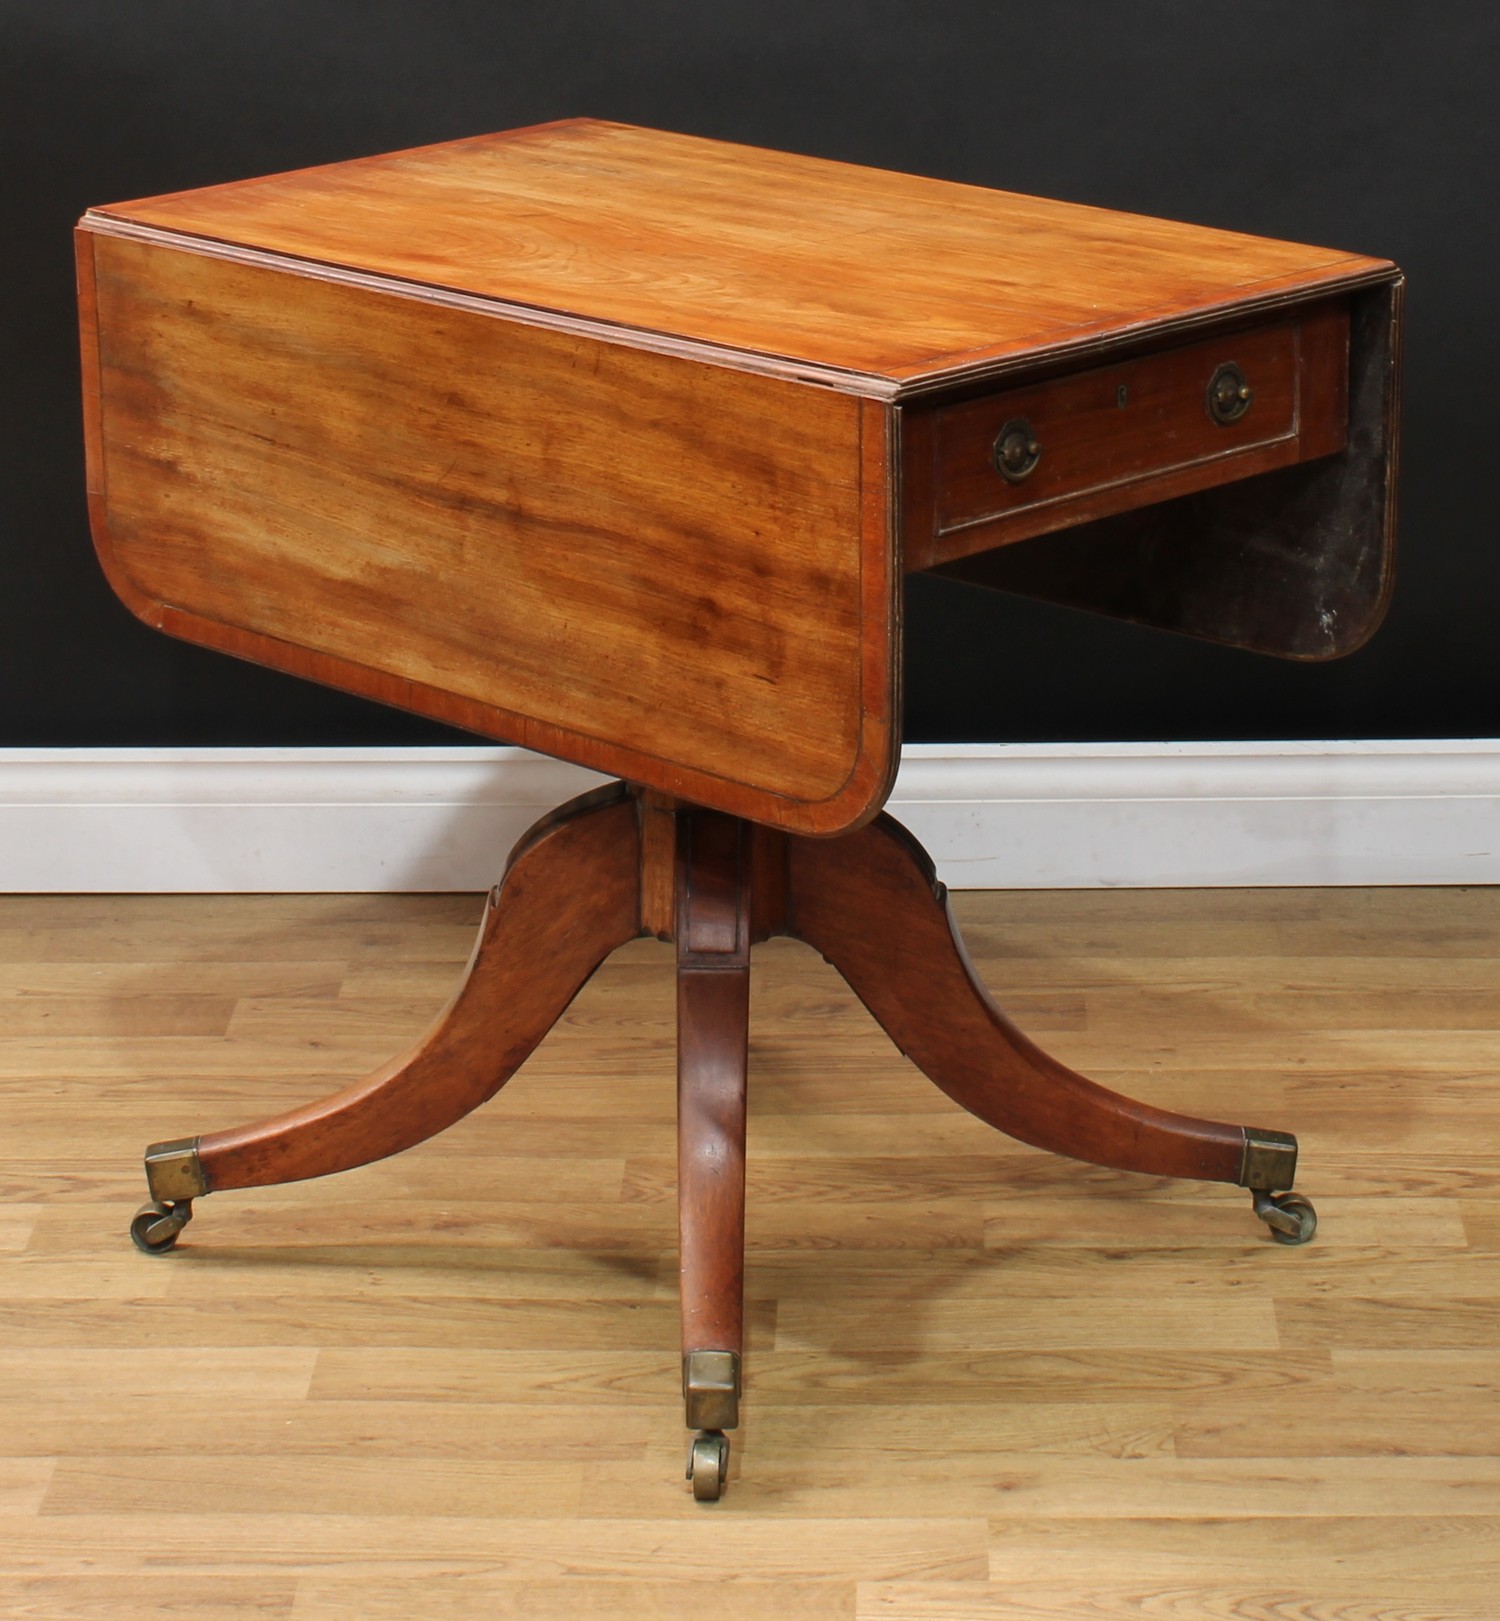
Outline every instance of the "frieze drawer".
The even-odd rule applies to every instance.
[[[1348,314],[1344,301],[1324,302],[1289,317],[1009,389],[914,415],[906,439],[910,566],[922,567],[1336,451],[1344,446],[1347,414]]]

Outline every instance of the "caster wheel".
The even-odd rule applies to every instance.
[[[1253,1195],[1255,1212],[1269,1226],[1273,1238],[1278,1242],[1290,1245],[1301,1245],[1311,1240],[1317,1229],[1316,1211],[1311,1201],[1297,1193],[1271,1194],[1258,1192]]]
[[[164,1253],[174,1247],[181,1232],[191,1218],[191,1200],[174,1203],[151,1202],[141,1207],[130,1223],[130,1236],[136,1247],[144,1253],[157,1254]]]
[[[722,1496],[727,1484],[729,1442],[725,1436],[716,1432],[706,1432],[693,1439],[686,1475],[692,1482],[695,1501],[703,1502],[718,1501]]]

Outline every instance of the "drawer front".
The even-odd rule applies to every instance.
[[[917,472],[916,486],[928,485],[921,531],[909,525],[908,538],[920,550],[925,529],[934,563],[1340,449],[1344,441],[1347,385],[1347,310],[1342,304],[1321,306],[1300,315],[941,408],[932,414],[930,431],[912,436],[918,456],[930,439],[930,483]]]

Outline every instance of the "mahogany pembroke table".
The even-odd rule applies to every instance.
[[[960,1106],[1025,1143],[1113,1168],[1244,1186],[1277,1239],[1305,1241],[1316,1218],[1293,1186],[1294,1137],[1173,1114],[1105,1091],[1041,1051],[1011,1025],[972,974],[928,857],[881,809],[899,762],[902,576],[925,569],[1287,658],[1330,659],[1359,646],[1382,617],[1391,575],[1401,277],[1382,260],[596,121],[573,120],[89,211],[78,231],[91,513],[97,549],[115,591],[142,620],[174,635],[619,776],[546,817],[520,842],[488,903],[466,981],[438,1022],[409,1053],[330,1097],[277,1117],[148,1149],[149,1203],[131,1227],[142,1249],[169,1250],[203,1194],[325,1175],[390,1155],[445,1129],[502,1087],[613,948],[643,933],[677,942],[682,1375],[695,1497],[720,1497],[741,1394],[746,1035],[751,944],[780,933],[806,941],[838,969],[902,1051]]]

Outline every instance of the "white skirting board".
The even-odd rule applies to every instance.
[[[908,746],[888,809],[923,841],[954,888],[1448,884],[1500,883],[1500,739],[1485,740]],[[603,778],[514,747],[447,748],[0,750],[0,892],[211,892],[480,890],[496,880],[512,843],[540,814]]]

